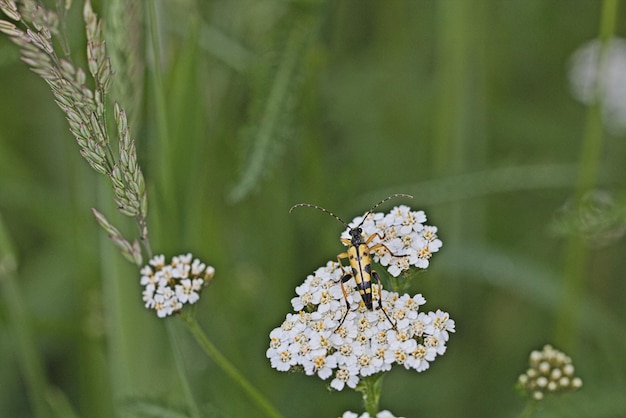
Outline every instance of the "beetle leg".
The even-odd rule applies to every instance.
[[[342,263],[341,264],[341,259],[349,258],[349,256],[348,252],[343,252],[337,255],[337,260],[340,265],[342,268],[344,267]]]
[[[377,272],[373,270],[371,274],[377,281],[378,283],[378,307],[384,314],[386,318],[390,323],[391,324],[393,329],[397,331],[397,329],[396,325],[390,318],[385,310],[382,305],[382,286],[380,278]]]
[[[384,239],[384,236],[382,236],[377,232],[375,232],[375,233],[369,236],[365,242],[365,244],[369,244],[375,237],[377,237],[382,240]]]
[[[365,243],[369,248],[370,252],[374,251],[380,248],[384,248],[389,254],[395,257],[402,257],[401,255],[397,255],[395,254],[384,244],[382,242],[374,244],[373,246],[369,247],[370,242],[375,238],[377,237],[382,240],[384,239],[384,236],[382,236],[377,232],[368,237]]]
[[[347,273],[341,278],[340,284],[344,299],[346,303],[346,310],[339,324],[335,330],[336,333],[339,328],[340,328],[347,317],[348,313],[350,310],[350,305],[347,298],[347,294],[344,287],[344,283],[351,279],[353,274]]]
[[[375,251],[378,249],[383,248],[392,256],[395,257],[402,257],[405,255],[398,255],[392,252],[385,244],[381,243],[378,243],[370,247],[369,248],[370,252]]]
[[[344,299],[346,303],[346,311],[343,316],[338,326],[335,330],[335,332],[340,328],[345,320],[350,309],[350,305],[347,298],[347,293],[344,287],[344,283],[351,279],[353,277],[351,273],[346,271],[344,266],[341,262],[341,260],[349,257],[348,252],[344,252],[337,255],[337,260],[344,274],[341,278],[340,283],[341,288]]]

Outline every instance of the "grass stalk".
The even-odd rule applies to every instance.
[[[438,5],[439,19],[439,35],[440,39],[438,47],[439,92],[435,133],[436,137],[435,146],[433,151],[435,171],[439,173],[450,172],[457,174],[461,171],[462,159],[466,147],[464,143],[465,136],[463,128],[463,124],[466,110],[463,105],[463,98],[467,93],[467,69],[468,39],[464,34],[468,25],[468,10],[467,5],[461,2],[443,2]]]
[[[538,405],[537,401],[533,400],[528,400],[526,403],[524,410],[520,413],[519,418],[531,418],[535,416],[537,409],[537,405]]]
[[[270,403],[238,370],[213,344],[207,337],[193,316],[183,311],[180,316],[184,321],[188,329],[206,354],[230,377],[238,384],[255,404],[264,412],[266,416],[274,418],[281,418],[282,416]]]
[[[171,161],[172,149],[165,86],[161,66],[161,49],[159,33],[159,23],[157,19],[156,0],[147,2],[147,23],[149,34],[149,46],[152,52],[152,65],[150,65],[152,86],[154,94],[156,130],[156,136],[158,145],[155,156],[158,160],[158,165],[160,174],[158,199],[163,208],[160,216],[167,219],[172,231],[180,230],[178,223],[179,217],[176,210],[176,201],[175,194],[176,186],[174,182],[175,178]]]
[[[579,321],[575,314],[577,312],[584,293],[588,262],[587,249],[585,239],[579,234],[573,234],[567,243],[566,258],[563,280],[563,297],[558,310],[555,326],[555,342],[560,346],[571,350],[577,337],[576,323]],[[575,201],[580,202],[581,198],[595,186],[598,180],[603,140],[602,105],[599,100],[599,94],[596,95],[596,99],[588,110],[581,152],[577,185],[575,191]],[[600,75],[604,73],[603,65],[604,57],[609,42],[615,31],[618,0],[603,0],[602,7],[599,36],[602,43],[598,65]],[[596,79],[596,91],[599,93],[601,87]]]
[[[126,398],[132,392],[131,373],[128,367],[132,357],[128,349],[127,330],[130,323],[123,318],[128,318],[129,310],[120,299],[123,293],[124,283],[128,281],[126,276],[119,274],[118,256],[110,244],[106,236],[101,236],[99,245],[100,259],[108,261],[101,263],[103,305],[105,308],[103,313],[107,331],[107,360],[109,364],[112,396],[114,403]],[[102,193],[103,187],[99,186]]]
[[[185,370],[183,358],[176,334],[172,321],[167,321],[166,326],[167,332],[179,377],[182,387],[183,393],[190,411],[191,418],[200,418],[201,416],[199,409],[193,395]]]

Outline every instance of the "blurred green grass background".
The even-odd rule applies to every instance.
[[[131,127],[148,187],[150,233],[153,251],[171,256],[189,251],[216,268],[217,275],[198,305],[197,317],[211,339],[287,417],[334,417],[348,409],[361,412],[360,395],[349,390],[330,393],[321,379],[274,371],[265,357],[269,332],[283,321],[298,284],[342,250],[339,223],[316,211],[287,212],[295,202],[317,203],[350,220],[390,193],[413,193],[412,208],[425,210],[444,244],[427,271],[412,282],[411,293],[424,293],[427,310],[446,309],[458,325],[445,354],[424,374],[395,369],[386,377],[381,406],[402,417],[514,417],[524,406],[512,390],[518,375],[526,369],[529,352],[551,342],[571,355],[585,386],[580,392],[549,401],[540,416],[626,417],[626,333],[624,240],[584,246],[578,300],[566,298],[568,251],[572,240],[552,233],[559,208],[576,193],[589,109],[572,99],[567,82],[567,59],[582,43],[598,36],[603,2],[583,0],[307,1],[187,1],[156,2],[162,78],[155,79],[150,46],[135,51],[137,63],[147,62],[132,91],[122,90],[128,101],[140,94]],[[17,279],[24,309],[49,383],[63,392],[81,417],[151,416],[136,403],[157,401],[185,411],[185,402],[164,323],[142,307],[137,271],[118,254],[94,220],[89,208],[96,207],[131,237],[136,232],[133,223],[115,213],[107,182],[88,169],[48,88],[20,62],[16,47],[0,36],[0,210],[18,258]],[[167,329],[176,336],[196,400],[207,417],[257,417],[255,408],[235,384],[205,356],[176,320],[169,318]],[[0,312],[0,416],[31,416],[11,309],[3,297]],[[597,187],[623,196],[626,152],[625,137],[604,136]],[[84,63],[80,4],[69,15],[73,57]],[[566,338],[554,342],[561,314],[574,323]],[[140,7],[138,33],[149,35],[150,15]],[[614,31],[623,35],[626,23],[623,6]],[[102,2],[93,5],[106,18],[114,7]],[[115,68],[119,81],[128,82],[127,68]]]

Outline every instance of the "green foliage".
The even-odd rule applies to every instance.
[[[196,309],[197,322],[221,353],[286,417],[339,416],[344,410],[363,411],[358,393],[327,393],[325,383],[302,375],[275,372],[265,357],[269,331],[281,323],[300,282],[342,250],[339,223],[313,212],[287,213],[295,202],[315,202],[350,220],[390,193],[412,193],[411,207],[425,210],[444,244],[428,271],[413,279],[410,290],[445,308],[456,321],[457,332],[445,356],[422,375],[399,369],[385,375],[380,407],[402,417],[514,416],[524,408],[512,389],[532,350],[553,342],[570,355],[585,385],[579,392],[545,402],[535,416],[626,416],[623,394],[626,373],[623,238],[626,146],[622,138],[601,132],[600,119],[570,97],[567,81],[567,58],[582,42],[599,36],[601,20],[614,19],[614,33],[624,36],[626,14],[602,15],[602,2],[529,0],[457,2],[397,1],[218,0],[209,2],[93,2],[112,58],[111,96],[126,110],[122,127],[128,127],[145,180],[147,220],[155,253],[178,254],[189,251],[217,269],[215,277]],[[108,181],[85,164],[66,120],[44,82],[20,62],[15,46],[2,34],[0,44],[0,210],[16,259],[10,295],[3,286],[0,312],[0,416],[32,416],[46,409],[83,417],[198,416],[258,416],[258,408],[231,377],[208,358],[175,317],[164,322],[143,307],[136,268],[125,260],[96,222],[90,209],[96,207],[119,236],[140,236],[133,221],[117,213]],[[614,196],[611,206],[595,212],[598,223],[576,224],[585,214],[563,212],[568,201],[590,186]],[[87,68],[81,2],[74,2],[65,23],[75,65]],[[566,328],[566,346],[551,341]],[[130,259],[139,250],[120,241]],[[589,225],[611,229],[590,236]],[[570,275],[577,275],[574,291],[568,286]],[[597,238],[612,237],[599,246]]]

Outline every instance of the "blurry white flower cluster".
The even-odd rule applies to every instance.
[[[529,369],[518,378],[518,387],[529,396],[536,400],[542,400],[545,394],[573,391],[577,390],[582,387],[582,380],[574,375],[575,370],[570,357],[549,345],[545,345],[541,351],[532,351],[529,358]]]
[[[346,411],[340,418],[370,418],[370,414],[366,412],[360,415],[356,413],[350,411]],[[394,416],[391,412],[387,410],[383,410],[383,411],[378,412],[375,417],[376,418],[404,418],[402,417],[398,417]]]
[[[173,314],[181,310],[184,304],[192,304],[198,301],[203,287],[207,285],[214,275],[215,271],[212,266],[207,266],[198,259],[192,259],[192,253],[173,257],[171,263],[166,265],[164,255],[156,255],[149,261],[149,265],[144,266],[141,270],[141,285],[144,286],[143,299],[146,308],[155,310],[158,316],[162,318]]]
[[[582,103],[589,105],[598,101],[602,104],[603,117],[606,128],[614,135],[621,135],[626,133],[626,40],[622,38],[612,38],[603,49],[601,40],[592,40],[585,43],[575,51],[570,59],[569,74],[570,85],[573,96]]]
[[[402,205],[393,208],[388,214],[380,213],[370,213],[364,221],[363,216],[357,217],[349,224],[352,229],[363,222],[361,227],[365,241],[373,234],[379,234],[369,243],[370,248],[379,242],[385,245],[374,252],[374,260],[387,268],[388,272],[395,277],[412,267],[426,269],[429,265],[429,260],[434,252],[438,252],[443,243],[437,238],[437,227],[425,225],[427,215],[422,211],[412,211],[408,206]],[[340,236],[345,239],[350,239],[348,228]]]
[[[355,388],[361,378],[389,370],[394,363],[419,372],[426,370],[437,357],[445,353],[450,331],[455,332],[455,323],[446,312],[440,311],[424,313],[419,309],[426,301],[421,294],[412,297],[384,290],[380,296],[378,286],[372,286],[373,297],[377,302],[381,295],[383,308],[395,324],[395,331],[381,310],[369,311],[362,301],[353,278],[344,284],[351,309],[341,327],[337,328],[346,308],[340,282],[344,272],[337,262],[331,261],[308,276],[304,283],[296,288],[297,296],[291,300],[295,313],[289,313],[281,326],[270,332],[270,346],[266,353],[272,367],[280,371],[287,371],[294,367],[309,375],[316,375],[324,380],[332,377],[330,386],[339,391],[346,387]]]

